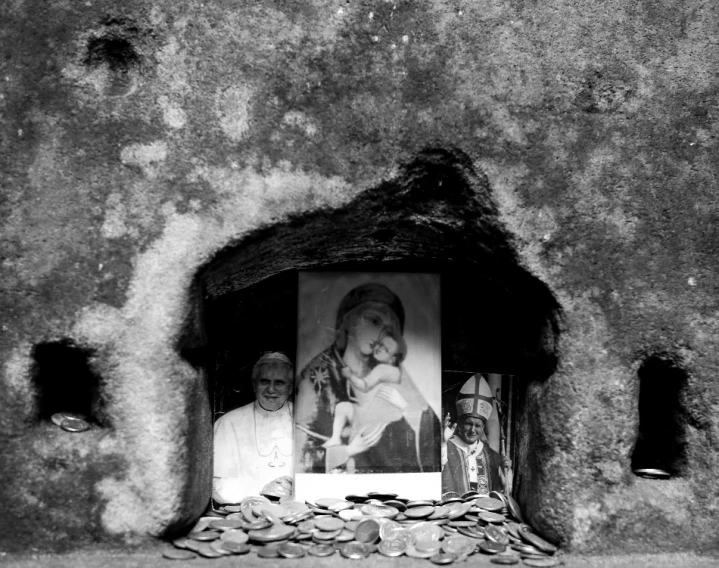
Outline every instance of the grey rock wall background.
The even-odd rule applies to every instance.
[[[462,152],[487,184],[492,205],[522,267],[549,287],[563,313],[558,371],[528,391],[528,404],[538,412],[531,427],[539,448],[533,471],[537,490],[525,498],[535,525],[552,539],[577,551],[717,548],[715,524],[719,518],[719,433],[717,233],[719,7],[708,1],[434,1],[90,2],[12,0],[0,8],[0,154],[2,201],[0,439],[1,547],[14,550],[31,542],[54,549],[100,542],[138,542],[183,527],[203,510],[209,482],[210,421],[204,375],[179,356],[176,344],[194,314],[192,284],[197,272],[221,250],[239,244],[252,232],[301,215],[344,207],[364,192],[399,177],[403,167],[429,147]],[[686,457],[679,476],[662,483],[634,478],[629,465],[637,430],[637,370],[652,353],[672,358],[688,375],[682,402]],[[36,346],[65,340],[85,354],[105,401],[104,424],[72,437],[38,416]]]

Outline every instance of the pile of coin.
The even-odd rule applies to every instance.
[[[69,432],[83,432],[89,429],[90,426],[85,416],[73,413],[65,412],[60,412],[52,415],[51,420],[54,424]]]
[[[240,504],[227,505],[208,511],[185,537],[178,538],[162,553],[166,558],[182,560],[198,557],[217,558],[228,555],[241,555],[254,551],[261,558],[300,558],[307,555],[330,556],[338,553],[346,558],[363,559],[376,552],[389,557],[407,556],[428,559],[437,565],[463,561],[475,553],[488,555],[492,563],[508,565],[522,563],[531,566],[554,566],[560,563],[555,546],[540,536],[524,522],[517,503],[510,497],[494,492],[487,497],[471,492],[462,496],[439,501],[427,500],[409,500],[390,493],[369,493],[365,495],[349,495],[344,498],[321,498],[312,503],[287,500],[273,501],[261,496],[246,497]]]

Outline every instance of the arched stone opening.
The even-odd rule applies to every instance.
[[[448,370],[510,374],[520,377],[518,387],[521,413],[538,410],[523,403],[527,386],[547,378],[557,366],[557,346],[561,315],[559,306],[548,288],[520,266],[508,236],[501,223],[485,177],[475,172],[466,156],[456,152],[436,150],[424,152],[394,179],[364,192],[344,207],[315,211],[259,230],[224,249],[198,273],[195,290],[198,308],[194,324],[181,342],[180,351],[189,362],[206,370],[211,399],[220,412],[251,401],[250,371],[258,354],[268,350],[282,350],[293,356],[296,338],[297,270],[439,273],[442,281],[442,367]],[[518,421],[518,471],[514,490],[521,500],[528,490],[522,470],[536,451],[536,433],[524,418]]]

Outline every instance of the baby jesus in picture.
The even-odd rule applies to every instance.
[[[348,367],[344,367],[341,372],[351,385],[354,395],[351,402],[340,402],[335,407],[332,436],[322,446],[327,447],[343,444],[342,437],[347,435],[350,440],[368,426],[375,428],[379,426],[383,427],[392,422],[399,420],[403,417],[403,411],[383,397],[377,395],[384,384],[399,384],[401,377],[400,365],[406,355],[406,344],[401,335],[395,337],[390,328],[384,328],[373,346],[371,358],[374,366],[368,374],[362,378],[352,373]],[[345,426],[349,426],[349,432],[345,431]]]

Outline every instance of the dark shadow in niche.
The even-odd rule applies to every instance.
[[[682,404],[683,393],[687,382],[687,373],[678,364],[675,359],[668,355],[654,355],[647,358],[638,371],[639,387],[639,429],[637,441],[632,454],[631,464],[633,470],[650,469],[662,470],[673,476],[680,475],[686,460],[685,441],[685,427],[687,416]]]
[[[33,373],[33,383],[37,398],[37,419],[41,421],[49,421],[54,413],[67,412],[82,415],[91,423],[101,426],[107,425],[103,399],[101,395],[101,378],[91,369],[90,362],[93,355],[92,350],[81,348],[69,339],[38,344],[33,351],[34,364]]]

